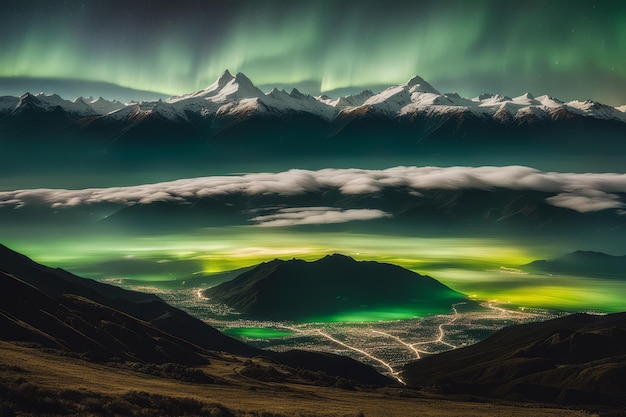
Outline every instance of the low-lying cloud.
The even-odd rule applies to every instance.
[[[147,204],[159,201],[186,202],[209,197],[236,195],[252,196],[261,195],[294,196],[335,190],[345,195],[361,195],[381,192],[387,189],[397,189],[412,195],[419,195],[420,190],[433,189],[453,190],[476,189],[501,189],[539,191],[555,194],[545,200],[551,205],[583,212],[626,208],[623,198],[615,193],[626,193],[626,174],[608,173],[568,173],[546,172],[522,166],[498,167],[396,167],[384,170],[344,169],[326,169],[315,171],[295,169],[278,173],[258,173],[234,176],[214,176],[135,186],[73,190],[55,189],[37,189],[0,192],[0,206],[20,207],[31,204],[48,205],[54,208],[72,207],[104,203],[123,205]]]
[[[257,222],[258,226],[269,227],[278,227],[302,225],[312,225],[342,223],[358,220],[371,220],[393,216],[391,214],[377,209],[349,209],[345,210],[331,207],[298,207],[280,209],[274,213],[255,217],[250,220]]]

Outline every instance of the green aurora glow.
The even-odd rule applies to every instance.
[[[309,232],[294,230],[274,230],[249,227],[207,229],[196,234],[131,237],[125,236],[64,236],[52,235],[48,238],[11,238],[5,243],[10,247],[50,266],[62,267],[83,276],[98,278],[126,278],[143,281],[149,286],[153,283],[158,287],[158,281],[177,279],[183,280],[193,276],[216,273],[254,265],[274,258],[314,260],[331,253],[341,253],[359,260],[372,260],[396,264],[422,274],[427,274],[456,290],[475,298],[528,307],[549,308],[568,311],[585,311],[616,312],[625,310],[626,280],[602,280],[600,285],[598,278],[526,274],[516,269],[533,260],[562,255],[566,248],[545,246],[512,240],[477,238],[423,238],[393,235]],[[423,315],[420,311],[406,310],[370,312],[368,318],[405,319]],[[152,262],[151,272],[129,270],[105,267],[132,260]],[[326,321],[363,321],[363,312],[332,318],[319,318]]]
[[[626,7],[621,1],[457,1],[322,1],[292,2],[282,1],[178,2],[138,1],[78,1],[56,2],[32,1],[4,2],[0,7],[0,24],[3,28],[3,44],[0,54],[0,90],[8,91],[13,78],[39,78],[107,82],[130,88],[176,95],[208,87],[225,69],[244,72],[258,85],[267,90],[274,86],[299,88],[310,93],[355,91],[401,83],[418,73],[442,91],[454,91],[470,97],[488,90],[513,96],[529,90],[537,95],[547,93],[563,99],[591,98],[615,105],[624,104],[623,87],[626,82]]]
[[[245,328],[227,328],[222,331],[226,334],[239,337],[254,339],[269,339],[280,338],[290,336],[295,332],[288,330],[284,329],[280,329],[260,327],[247,327]]]

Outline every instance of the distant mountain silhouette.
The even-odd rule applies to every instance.
[[[418,274],[398,266],[370,261],[359,262],[349,257],[336,254],[311,262],[294,259],[289,261],[275,260],[262,264],[230,281],[205,290],[205,295],[215,301],[223,303],[250,317],[272,319],[302,320],[341,313],[393,308],[404,308],[445,312],[450,310],[451,304],[466,300],[465,296],[451,289],[430,277]]]
[[[384,385],[391,381],[370,367],[347,357],[296,350],[284,353],[259,350],[222,334],[214,328],[182,311],[170,306],[156,296],[127,290],[76,276],[63,270],[50,268],[36,263],[0,244],[0,340],[27,342],[80,355],[86,359],[99,361],[122,360],[136,362],[158,363],[203,364],[214,351],[247,357],[262,355],[294,368],[318,371],[368,384]]]
[[[626,256],[613,256],[601,252],[587,251],[576,251],[559,258],[551,260],[540,260],[524,265],[525,269],[549,273],[560,274],[585,275],[596,277],[626,279]]]
[[[499,331],[487,339],[474,345],[432,356],[406,365],[401,375],[410,385],[447,394],[466,394],[511,400],[566,404],[587,404],[626,405],[626,316],[626,312],[602,316],[577,314],[543,322],[526,324],[508,327]]]

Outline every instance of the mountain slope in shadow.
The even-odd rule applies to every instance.
[[[153,363],[177,363],[187,365],[202,365],[217,351],[241,357],[264,356],[280,364],[348,379],[367,384],[384,385],[393,382],[369,366],[343,356],[296,350],[284,353],[259,350],[224,335],[214,328],[182,311],[169,305],[156,296],[127,290],[76,276],[60,269],[54,269],[38,264],[0,244],[0,340],[28,342],[81,356],[86,359],[97,361],[123,361]]]
[[[453,290],[430,277],[418,274],[395,265],[369,261],[358,261],[346,256],[334,254],[312,262],[294,259],[289,261],[275,260],[261,264],[255,268],[240,275],[233,280],[205,290],[204,294],[212,300],[223,303],[249,317],[265,319],[294,320],[308,320],[341,314],[357,314],[361,312],[402,309],[425,313],[429,312],[444,313],[449,311],[452,304],[467,301],[464,295]]]
[[[576,314],[557,319],[508,327],[499,331],[487,339],[472,346],[439,354],[406,365],[401,375],[410,385],[441,393],[472,395],[518,401],[531,401],[572,405],[592,405],[597,404],[626,406],[626,312],[602,316]]]
[[[255,354],[255,350],[242,343],[223,335],[218,331],[183,312],[168,305],[156,296],[122,289],[117,287],[78,277],[63,270],[45,267],[5,247],[0,245],[0,319],[7,330],[1,337],[6,340],[32,341],[47,346],[82,354],[90,358],[101,360],[114,358],[150,362],[203,363],[205,351],[224,351],[245,355]]]

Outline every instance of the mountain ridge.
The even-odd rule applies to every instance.
[[[431,310],[438,313],[449,311],[453,303],[468,302],[465,296],[426,275],[421,275],[392,264],[369,261],[357,261],[345,255],[334,254],[309,262],[295,258],[287,261],[276,259],[263,263],[252,269],[241,274],[233,280],[205,290],[203,294],[213,301],[222,303],[247,316],[258,318],[314,321],[328,317],[394,310],[408,310],[423,313]]]
[[[97,103],[82,99],[71,102],[50,96],[0,97],[0,144],[12,156],[7,163],[7,169],[20,172],[33,170],[30,166],[47,166],[60,163],[72,171],[77,161],[95,168],[135,170],[151,169],[161,164],[172,164],[180,167],[238,164],[243,153],[257,157],[265,163],[279,164],[288,159],[299,165],[315,163],[327,166],[329,158],[344,161],[348,159],[356,166],[384,161],[386,166],[390,164],[440,163],[446,157],[455,164],[490,164],[494,156],[512,164],[528,165],[536,163],[538,157],[565,160],[564,156],[585,157],[584,163],[615,155],[609,162],[620,167],[626,147],[623,137],[626,113],[616,108],[589,101],[572,101],[563,103],[546,95],[535,98],[529,94],[513,98],[489,94],[467,99],[455,93],[441,94],[421,78],[414,78],[406,83],[390,87],[376,94],[369,92],[333,99],[326,96],[316,97],[293,90],[289,93],[275,89],[264,95],[244,74],[226,74],[204,90],[163,100],[136,102],[124,104],[101,101]]]
[[[529,93],[513,98],[490,93],[485,93],[470,99],[461,97],[455,93],[442,94],[417,74],[405,83],[393,86],[375,94],[365,90],[359,94],[332,98],[322,95],[314,97],[307,94],[291,94],[292,98],[312,97],[319,105],[332,109],[333,119],[339,116],[342,108],[354,110],[364,107],[385,105],[387,114],[396,117],[423,111],[432,108],[445,112],[449,107],[468,110],[479,116],[493,116],[504,103],[513,106],[517,118],[521,117],[520,110],[526,108],[540,109],[542,118],[554,118],[554,109],[563,109],[574,114],[602,119],[626,122],[626,116],[621,108],[609,106],[590,100],[583,101],[575,100],[564,102],[545,95],[536,98]],[[162,102],[170,106],[179,113],[192,109],[198,100],[213,103],[221,103],[231,108],[220,106],[216,109],[205,109],[217,113],[234,111],[233,107],[250,105],[246,101],[258,99],[267,99],[278,90],[274,89],[266,94],[255,86],[247,76],[240,72],[234,76],[226,69],[223,74],[212,84],[205,89],[183,95],[170,97]],[[49,107],[55,104],[68,112],[74,112],[82,116],[87,116],[95,114],[103,115],[101,107],[86,105],[82,112],[76,109],[84,99],[80,97],[73,101],[65,100],[55,95],[33,94],[25,93],[41,100]],[[140,101],[141,108],[149,111],[156,105],[157,101]],[[5,105],[0,105],[0,114],[6,111],[10,96],[5,96]],[[318,110],[306,106],[303,110],[319,116]],[[119,110],[129,105],[102,99],[106,102],[116,104]],[[14,111],[20,109],[20,104],[16,103]],[[363,100],[359,99],[360,96],[370,96]],[[234,106],[231,102],[240,102]]]

